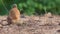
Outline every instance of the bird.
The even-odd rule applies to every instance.
[[[13,4],[11,10],[9,12],[9,16],[8,14],[7,20],[8,24],[18,24],[18,23],[20,20],[20,12],[17,7],[17,4]]]

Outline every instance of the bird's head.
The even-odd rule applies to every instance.
[[[17,6],[17,4],[13,4],[12,8],[16,8]]]

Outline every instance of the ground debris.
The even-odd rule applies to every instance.
[[[7,17],[4,17],[0,16],[1,17],[0,20],[0,34],[58,34],[60,31],[60,24],[59,26],[60,21],[60,17],[59,16],[55,16],[52,18],[51,18],[44,16],[39,16],[35,17],[37,16],[31,16],[33,17],[29,16],[25,17],[26,18],[21,18],[23,23],[23,24],[19,26],[15,24],[7,25],[1,25],[3,24],[7,24],[7,21],[5,21],[1,22],[2,19],[1,18],[5,19]]]

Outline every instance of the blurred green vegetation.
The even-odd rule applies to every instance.
[[[7,15],[9,11],[11,8],[12,4],[17,4],[18,5],[18,9],[22,11],[21,12],[22,14],[31,15],[37,15],[35,14],[39,15],[44,14],[48,12],[51,12],[53,14],[60,15],[60,0],[0,0],[0,15]]]

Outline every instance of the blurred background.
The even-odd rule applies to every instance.
[[[60,15],[60,0],[0,0],[0,15],[8,15],[10,8],[11,10],[12,4],[17,4],[18,6],[19,11],[20,9],[21,14],[32,15],[42,15],[46,13],[51,12],[51,13],[56,15]]]

